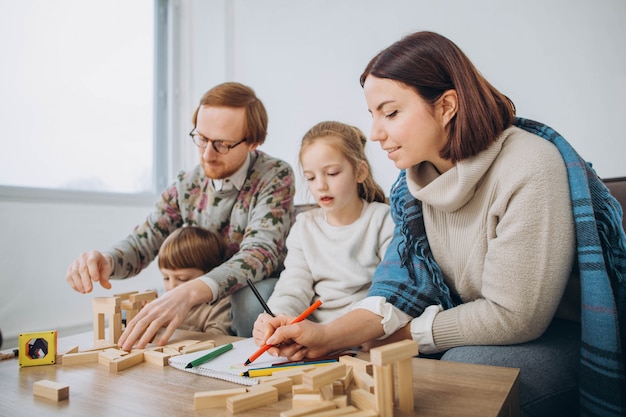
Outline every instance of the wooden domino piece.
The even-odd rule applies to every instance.
[[[166,366],[169,364],[169,360],[172,356],[171,354],[163,352],[163,348],[155,348],[157,349],[152,349],[144,351],[144,361],[150,364],[160,366]]]
[[[261,388],[269,386],[274,387],[278,390],[278,394],[279,396],[290,393],[292,391],[293,381],[287,377],[277,378],[269,380],[257,385],[249,387],[249,390],[252,390],[261,387]]]
[[[33,395],[49,399],[55,401],[61,401],[65,400],[69,398],[69,385],[65,385],[54,381],[46,380],[38,380],[33,385]]]

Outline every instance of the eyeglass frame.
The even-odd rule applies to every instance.
[[[205,150],[210,142],[215,151],[219,154],[224,155],[228,154],[230,150],[243,143],[247,141],[247,138],[244,138],[238,142],[231,145],[226,143],[226,141],[221,139],[210,139],[205,137],[195,130],[197,128],[193,128],[189,133],[193,143],[201,149]],[[201,142],[200,144],[196,140],[196,136]],[[218,145],[219,146],[224,147],[218,149]]]

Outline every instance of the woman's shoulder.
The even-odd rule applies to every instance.
[[[501,169],[505,169],[512,173],[516,172],[521,173],[528,172],[536,174],[542,172],[551,173],[565,173],[565,167],[563,158],[555,145],[547,140],[517,127],[512,127],[504,131],[507,135],[498,158],[497,164]]]

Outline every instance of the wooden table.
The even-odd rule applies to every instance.
[[[240,387],[236,384],[185,372],[168,366],[160,367],[145,362],[116,373],[111,373],[106,366],[97,363],[81,365],[45,365],[19,368],[18,359],[0,360],[0,416],[51,416],[55,415],[88,416],[206,416],[229,415],[225,409],[193,410],[194,392]],[[395,416],[490,417],[519,416],[518,383],[519,369],[454,363],[435,360],[414,358],[413,365],[415,406],[414,413],[402,413],[395,409]],[[69,400],[57,402],[33,396],[33,383],[44,378],[70,386]],[[281,411],[291,409],[291,394],[281,396],[278,403],[242,413],[236,416],[278,416]],[[94,345],[91,332],[74,336],[58,338],[59,353],[77,344],[82,349],[89,349]],[[220,344],[237,339],[226,337],[212,337],[202,333],[177,331],[171,341],[190,339],[204,340],[213,338]]]

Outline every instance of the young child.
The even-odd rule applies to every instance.
[[[222,236],[210,230],[195,226],[188,226],[177,229],[169,235],[163,243],[158,254],[158,265],[164,280],[165,290],[169,291],[183,283],[201,276],[205,274],[225,261],[226,255],[226,245]],[[219,334],[231,334],[230,297],[224,297],[213,305],[206,303],[193,307],[185,320],[178,328],[184,330],[198,331]]]
[[[323,303],[308,319],[324,324],[348,312],[352,305],[366,296],[375,269],[383,257],[393,232],[393,223],[384,193],[372,177],[370,166],[365,154],[366,137],[359,129],[339,122],[325,121],[314,126],[303,137],[299,154],[299,161],[310,191],[319,207],[299,214],[287,238],[287,255],[284,269],[267,304],[274,314],[297,316],[316,300],[321,299]],[[274,329],[267,327],[270,314],[261,314],[255,323],[253,334],[256,344],[261,344]]]

